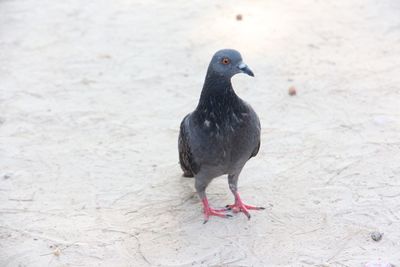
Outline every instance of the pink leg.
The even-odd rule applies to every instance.
[[[206,197],[202,199],[204,210],[204,223],[207,223],[209,219],[210,216],[216,216],[225,218],[229,217],[233,217],[230,215],[219,212],[223,210],[216,210],[210,207],[208,201],[208,200]]]
[[[242,201],[238,192],[236,192],[234,193],[235,199],[235,203],[232,205],[228,205],[226,206],[226,210],[231,210],[235,213],[242,212],[248,217],[249,220],[251,218],[250,213],[249,214],[248,210],[263,210],[266,208],[262,207],[258,207],[244,204]]]

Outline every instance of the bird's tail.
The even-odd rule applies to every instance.
[[[193,178],[194,176],[192,172],[191,171],[187,171],[183,170],[183,172],[182,176],[188,178]]]

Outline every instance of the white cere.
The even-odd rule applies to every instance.
[[[240,69],[243,69],[247,67],[247,65],[246,64],[242,62],[239,66]]]

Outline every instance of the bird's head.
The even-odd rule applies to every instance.
[[[243,61],[241,55],[238,51],[231,49],[224,49],[216,52],[213,57],[210,63],[208,72],[212,71],[212,72],[229,79],[236,74],[241,73],[245,73],[249,75],[254,77],[254,73],[251,70]]]

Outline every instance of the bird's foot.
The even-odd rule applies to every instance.
[[[209,207],[207,210],[205,208],[204,213],[204,224],[208,222],[210,216],[216,216],[224,218],[232,217],[232,215],[223,213]]]
[[[266,208],[262,207],[261,207],[249,205],[244,204],[241,199],[238,193],[236,193],[235,196],[235,204],[229,205],[226,206],[226,210],[231,210],[235,213],[243,212],[247,217],[249,220],[251,217],[249,210],[263,210]]]
[[[233,217],[229,214],[227,214],[220,212],[223,210],[218,210],[214,209],[209,206],[207,198],[206,198],[202,200],[204,208],[204,224],[208,222],[210,216],[216,216],[224,218]]]

